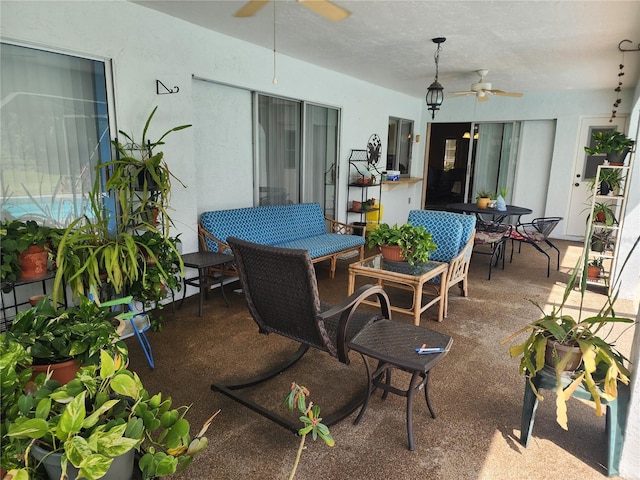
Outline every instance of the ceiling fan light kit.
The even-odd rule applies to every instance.
[[[439,54],[442,49],[441,44],[446,41],[446,37],[436,37],[431,40],[437,45],[435,56],[434,56],[436,68],[436,73],[434,81],[428,88],[426,96],[426,102],[429,110],[432,114],[432,119],[435,119],[435,112],[439,109],[443,102],[444,98],[443,88],[438,79]]]
[[[490,72],[486,69],[480,69],[475,72],[480,78],[479,81],[472,84],[470,90],[466,91],[459,91],[449,92],[455,95],[475,95],[478,101],[481,102],[487,101],[491,95],[508,96],[518,98],[523,96],[523,93],[509,92],[492,88],[492,82],[485,82],[485,76]]]

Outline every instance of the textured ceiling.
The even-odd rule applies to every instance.
[[[492,82],[493,88],[524,93],[537,91],[611,89],[616,87],[622,54],[617,48],[622,39],[630,39],[625,48],[637,48],[640,43],[640,1],[484,1],[419,1],[390,0],[386,1],[338,0],[333,2],[350,11],[351,16],[340,22],[331,22],[292,0],[277,0],[276,5],[276,49],[280,53],[417,97],[424,95],[435,74],[433,37],[447,37],[440,55],[440,81],[446,91],[467,90],[478,78],[474,71],[483,68],[490,69],[486,81]],[[244,4],[244,0],[220,1],[155,0],[133,2],[204,27],[273,50],[274,3],[270,2],[252,18],[235,18],[232,14]],[[634,87],[640,75],[640,52],[629,52],[624,55],[624,87]]]

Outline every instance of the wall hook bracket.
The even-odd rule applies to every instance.
[[[618,47],[620,51],[625,52],[640,52],[640,44],[639,44],[634,48],[632,48],[626,49],[622,47],[623,43],[628,43],[632,44],[633,43],[631,40],[625,39],[620,42]]]
[[[178,93],[179,91],[179,87],[174,85],[173,89],[170,89],[159,80],[156,80],[156,90],[158,95],[171,94]],[[161,89],[162,86],[162,91]]]

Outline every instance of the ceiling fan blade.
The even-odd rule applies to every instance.
[[[237,11],[234,15],[236,17],[249,17],[254,15],[267,4],[271,0],[250,0]]]
[[[484,102],[488,100],[489,99],[489,95],[485,94],[486,95],[478,95],[477,98],[478,102]]]
[[[476,94],[476,92],[472,91],[452,91],[448,93],[454,95],[465,95]]]
[[[351,15],[351,13],[345,9],[327,0],[297,0],[300,4],[326,18],[335,22],[343,20]]]
[[[490,90],[490,93],[497,95],[514,97],[518,98],[523,96],[523,94],[522,93],[510,92],[499,90]]]

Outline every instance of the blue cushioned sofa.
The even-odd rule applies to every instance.
[[[437,246],[437,250],[429,255],[430,260],[450,263],[444,285],[445,292],[444,309],[444,317],[447,317],[448,303],[448,291],[451,286],[458,284],[463,296],[468,296],[467,277],[471,255],[474,243],[476,220],[475,216],[435,210],[410,210],[407,222],[417,226],[423,226],[430,233]],[[439,277],[432,280],[439,283]]]
[[[225,252],[231,249],[226,243],[227,237],[232,236],[256,243],[287,248],[307,250],[314,263],[330,259],[330,278],[334,278],[338,256],[351,251],[358,251],[362,260],[364,254],[365,234],[364,229],[355,236],[353,226],[324,217],[320,204],[315,203],[271,205],[203,212],[200,217],[199,228],[201,247],[203,251]]]

